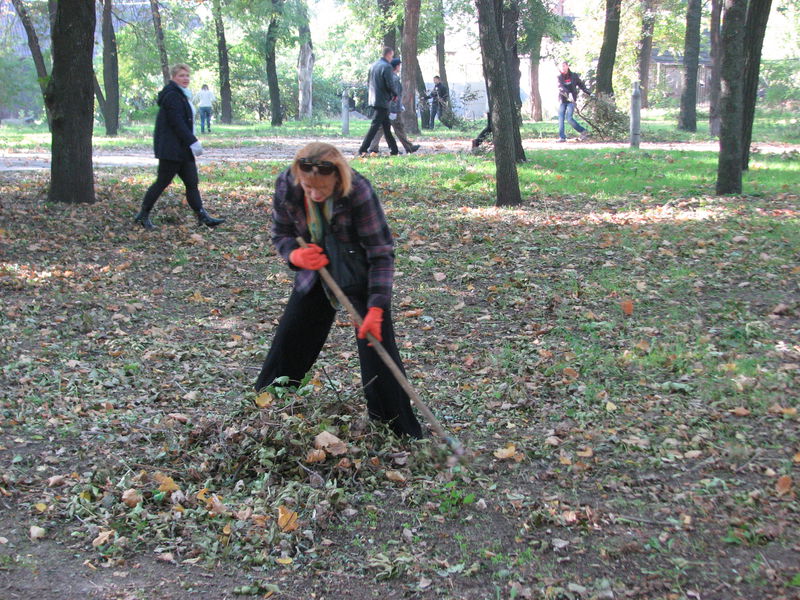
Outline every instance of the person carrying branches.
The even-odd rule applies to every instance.
[[[571,71],[568,62],[564,61],[561,65],[559,74],[557,79],[558,83],[559,97],[559,111],[558,115],[559,121],[559,142],[566,142],[565,121],[569,123],[575,130],[579,132],[581,139],[587,138],[587,131],[573,116],[577,100],[579,89],[590,96],[592,95],[578,74]]]

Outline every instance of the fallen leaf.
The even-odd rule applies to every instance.
[[[578,451],[577,450],[576,455],[581,457],[588,458],[592,457],[594,455],[593,450],[592,448],[588,447]]]
[[[131,488],[122,493],[122,502],[127,506],[132,508],[136,506],[142,501],[142,497],[140,493],[135,489]]]
[[[255,402],[256,406],[260,408],[264,408],[272,405],[275,399],[273,395],[270,392],[266,391],[261,393],[256,397]]]
[[[558,437],[554,435],[553,435],[546,438],[544,443],[547,445],[553,446],[557,446],[561,444],[562,440]]]
[[[48,478],[47,483],[48,487],[57,487],[65,485],[65,477],[62,475],[58,475]]]
[[[179,490],[179,486],[176,484],[172,478],[160,472],[154,474],[154,478],[159,484],[158,491],[168,493]]]
[[[386,478],[392,481],[402,483],[406,481],[405,475],[401,472],[397,470],[388,470],[385,474]]]
[[[737,407],[729,411],[733,414],[741,417],[750,415],[750,410],[747,409],[743,407]]]
[[[47,510],[47,506],[44,502],[39,502],[34,505],[34,507],[38,512],[43,513]]]
[[[161,561],[171,563],[175,563],[174,555],[170,552],[165,552],[167,553],[162,553],[158,554],[156,558]]]
[[[782,496],[790,492],[793,486],[792,478],[788,475],[782,475],[778,480],[775,487],[776,491],[779,496]]]
[[[612,412],[616,410],[617,409],[617,405],[611,401],[607,401],[605,405],[605,410],[608,412]]]
[[[634,305],[632,300],[624,300],[620,302],[620,307],[624,314],[628,316],[632,315],[634,309]]]
[[[578,378],[579,374],[578,371],[571,367],[567,367],[563,369],[563,374],[568,378],[573,380]]]
[[[494,456],[499,459],[508,459],[513,458],[516,452],[516,448],[513,443],[509,443],[503,448],[498,449],[493,452]]]
[[[278,525],[281,530],[285,532],[290,532],[296,530],[298,527],[298,514],[281,504],[278,509]]]
[[[435,272],[433,275],[435,281],[439,282],[445,280],[447,277],[445,273],[441,272]]]
[[[311,463],[324,462],[327,457],[325,450],[321,449],[313,449],[308,451],[305,459],[307,463]]]
[[[276,558],[275,561],[280,564],[283,565],[288,565],[292,564],[293,560],[291,557],[282,557],[280,558]]]
[[[333,456],[338,456],[347,453],[347,445],[343,442],[338,437],[327,431],[323,431],[316,436],[314,442],[315,448],[325,450]]]
[[[116,535],[115,530],[111,529],[103,529],[92,542],[92,546],[96,548],[113,540]]]
[[[31,540],[35,541],[44,538],[46,534],[46,530],[43,528],[35,525],[30,527],[29,533]]]

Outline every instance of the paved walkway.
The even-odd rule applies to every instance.
[[[294,138],[278,138],[242,140],[243,146],[232,148],[215,148],[213,138],[207,141],[204,155],[198,160],[199,164],[216,164],[284,160],[290,160],[298,148],[312,139]],[[157,161],[149,150],[139,149],[122,149],[118,150],[97,150],[92,157],[96,168],[122,168],[155,167]],[[50,154],[43,152],[11,152],[0,149],[0,171],[37,171],[50,169]],[[625,143],[598,142],[571,140],[566,143],[558,143],[553,139],[530,139],[523,142],[527,152],[539,150],[568,150],[580,148],[597,148],[621,150],[630,147]],[[436,139],[417,140],[421,147],[417,154],[462,153],[471,152],[471,140]],[[717,152],[718,142],[692,142],[654,143],[642,142],[640,149],[645,150],[672,150],[692,152]],[[800,145],[784,144],[753,144],[758,152],[780,154],[788,152],[800,152]],[[360,138],[335,138],[330,140],[348,156],[354,156],[360,144]]]

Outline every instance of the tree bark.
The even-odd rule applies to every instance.
[[[639,41],[637,47],[637,61],[641,95],[641,108],[649,108],[648,96],[649,84],[649,74],[652,51],[654,29],[656,18],[656,13],[654,5],[654,0],[641,0],[642,21]]]
[[[24,5],[23,0],[12,0],[12,3],[26,33],[27,41],[35,67],[38,81],[41,92],[44,98],[46,92],[49,76],[48,72],[41,49],[36,31]],[[45,101],[45,111],[48,124],[48,128],[52,131],[51,117]]]
[[[155,32],[156,43],[159,53],[164,85],[168,84],[171,78],[170,73],[170,69],[165,44],[164,36],[159,7],[158,0],[150,0],[151,11]]]
[[[720,136],[720,147],[716,188],[717,194],[738,194],[742,192],[742,94],[743,86],[742,75],[744,64],[744,29],[746,17],[746,0],[725,0],[725,4],[722,31],[721,91],[720,112],[721,121]]]
[[[271,122],[272,126],[282,126],[283,118],[281,103],[279,85],[276,63],[276,49],[278,33],[279,20],[282,16],[283,6],[283,0],[273,0],[273,15],[268,26],[266,44],[266,71],[270,100]]]
[[[750,148],[752,137],[752,130],[757,99],[761,56],[766,27],[771,7],[771,0],[750,0],[746,17],[744,47],[745,58],[744,63],[742,132],[742,169],[746,171],[749,167]]]
[[[696,115],[698,67],[699,61],[701,13],[702,13],[702,0],[688,0],[686,16],[686,23],[683,64],[684,68],[683,87],[681,98],[678,129],[693,132],[697,130]]]
[[[230,69],[228,55],[228,51],[222,14],[222,9],[221,0],[213,0],[212,8],[215,24],[219,68],[220,84],[220,105],[221,110],[220,119],[221,123],[228,124],[232,124],[232,96],[230,82]]]
[[[621,0],[606,0],[606,10],[603,40],[597,65],[597,77],[596,92],[609,96],[613,96],[613,87],[612,83],[620,26]]]
[[[514,137],[514,105],[509,88],[509,78],[506,59],[501,39],[502,30],[498,26],[499,19],[498,8],[494,0],[476,0],[481,50],[487,82],[493,132],[496,173],[496,206],[518,205],[522,203],[517,170]]]
[[[531,44],[530,63],[530,75],[531,87],[530,91],[531,103],[531,117],[534,121],[539,122],[543,121],[543,112],[539,81],[539,74],[541,55],[541,50],[542,36],[538,36],[538,40],[533,40]]]
[[[298,74],[298,99],[299,103],[298,112],[299,119],[311,119],[313,114],[313,71],[315,59],[311,37],[310,28],[307,21],[299,26],[300,49],[298,59],[297,76]]]
[[[95,202],[92,157],[92,142],[94,107],[94,74],[92,61],[96,20],[94,0],[59,0],[52,32],[53,70],[45,95],[45,101],[49,107],[52,120],[51,177],[48,198],[49,202],[78,203]]]
[[[520,13],[518,0],[496,0],[495,9],[501,19],[498,29],[501,33],[501,43],[505,58],[509,92],[513,108],[513,115],[514,121],[512,131],[514,138],[515,155],[518,162],[524,162],[526,158],[521,139],[521,89],[520,82],[521,78],[520,63],[518,52],[518,28]]]
[[[103,55],[103,76],[105,91],[105,101],[102,107],[102,111],[105,123],[106,135],[111,136],[117,136],[119,128],[119,114],[120,108],[118,52],[114,27],[112,17],[112,0],[103,0],[102,25]]]
[[[421,0],[406,0],[402,34],[402,61],[401,79],[403,87],[402,103],[406,109],[400,115],[407,133],[412,134],[420,133],[416,112],[414,109],[415,103],[414,85],[416,80],[416,75],[419,69],[417,55],[417,43]]]
[[[709,85],[709,128],[711,135],[718,136],[720,132],[720,117],[719,113],[720,93],[721,45],[721,28],[722,0],[711,0],[710,29],[710,45],[711,73]]]
[[[419,65],[417,65],[416,80],[417,97],[421,99],[415,106],[418,106],[423,128],[428,128],[430,120],[430,107],[426,99],[427,91],[425,81]],[[412,108],[407,106],[405,110],[412,110]]]

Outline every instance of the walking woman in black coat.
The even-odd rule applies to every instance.
[[[150,213],[160,195],[170,184],[177,174],[185,184],[187,202],[197,216],[198,223],[214,228],[226,219],[210,217],[204,209],[198,186],[199,180],[195,157],[201,155],[203,151],[201,143],[193,134],[193,111],[190,101],[191,93],[188,88],[190,77],[190,68],[185,64],[180,63],[171,67],[171,81],[160,91],[157,101],[159,107],[154,134],[154,147],[155,155],[159,160],[157,178],[145,194],[140,211],[134,220],[147,230],[156,228],[150,220]]]

